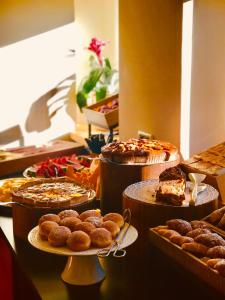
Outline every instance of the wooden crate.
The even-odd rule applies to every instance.
[[[115,109],[107,113],[102,113],[95,110],[95,109],[112,101],[113,100],[118,99],[118,94],[116,94],[101,101],[85,108],[84,107],[83,111],[86,117],[88,123],[91,124],[107,129],[112,128],[118,125],[118,118],[119,120],[118,113],[118,108]]]
[[[217,271],[212,269],[206,265],[203,261],[190,253],[185,251],[179,246],[173,243],[169,240],[167,238],[163,237],[156,232],[153,227],[149,231],[149,238],[152,244],[153,244],[162,251],[162,252],[170,257],[177,263],[186,269],[193,273],[200,279],[206,282],[211,286],[218,290],[220,292],[225,295],[225,277],[222,277]],[[221,233],[213,229],[213,230],[221,235]]]

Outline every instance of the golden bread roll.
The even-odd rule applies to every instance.
[[[62,212],[58,213],[58,216],[61,218],[59,219],[63,219],[67,217],[74,217],[79,218],[79,213],[77,211],[73,210],[63,210],[65,211],[60,211]]]
[[[212,232],[208,229],[204,228],[197,228],[195,229],[190,231],[185,235],[188,237],[194,238],[201,234],[205,234],[210,233]]]
[[[221,208],[216,210],[209,215],[208,221],[213,224],[217,224],[223,216],[225,212],[225,206]]]
[[[71,233],[67,240],[67,246],[68,246],[70,250],[75,251],[84,251],[90,248],[91,242],[91,240],[88,234],[83,231],[79,230]]]
[[[68,238],[71,233],[70,229],[67,227],[63,226],[59,226],[54,228],[50,231],[50,232],[48,236],[48,241],[51,246],[60,247],[65,245]]]
[[[199,235],[193,239],[198,243],[200,243],[208,247],[221,246],[225,246],[225,240],[219,235],[215,233],[208,233]]]
[[[58,223],[51,221],[46,221],[42,222],[39,226],[39,234],[43,240],[48,240],[48,236],[51,230],[54,228],[59,226]]]
[[[112,236],[110,232],[104,228],[95,228],[90,234],[91,241],[93,245],[94,246],[100,248],[104,248],[109,246],[112,242]]]
[[[170,229],[174,230],[178,232],[182,235],[184,235],[188,232],[192,230],[192,227],[190,223],[184,220],[180,219],[173,219],[166,222],[167,226],[168,224],[169,229]]]
[[[210,248],[207,253],[207,256],[211,258],[224,258],[225,260],[225,247],[223,246],[216,246],[211,248]]]
[[[218,261],[214,267],[214,269],[216,269],[219,273],[221,276],[225,277],[225,260],[223,259],[222,258],[219,262]]]
[[[114,222],[109,220],[110,221],[106,221],[102,223],[102,228],[103,228],[107,229],[111,234],[113,239],[114,238],[118,235],[118,234],[120,231],[120,229],[118,225]]]
[[[119,227],[120,228],[122,227],[124,223],[124,219],[123,219],[122,215],[121,215],[118,213],[110,213],[106,214],[103,218],[104,223],[106,221],[110,221],[108,220],[115,222]]]
[[[159,229],[158,232],[159,234],[169,239],[171,239],[172,236],[181,236],[177,231],[169,229]]]
[[[75,231],[76,231],[80,230],[83,231],[89,235],[90,235],[91,231],[95,229],[96,228],[92,223],[88,222],[82,222],[78,224],[75,227]]]
[[[197,229],[200,228],[205,229],[209,227],[209,226],[206,222],[197,220],[194,220],[190,222],[191,225],[193,229]]]
[[[100,228],[102,225],[102,218],[96,217],[89,217],[87,218],[83,221],[88,222],[89,222],[93,224],[96,228]]]
[[[217,263],[222,260],[221,258],[218,258],[214,259],[210,259],[206,262],[207,266],[212,267],[210,268],[214,268]]]
[[[76,217],[66,217],[62,219],[59,224],[62,226],[64,226],[68,227],[71,231],[71,232],[75,231],[76,227],[77,224],[81,223],[81,220]]]
[[[225,229],[225,213],[220,220],[218,224],[218,227],[223,228],[221,229]]]
[[[189,243],[186,243],[182,244],[181,248],[198,256],[206,256],[207,250],[208,252],[208,247],[206,247],[206,246],[199,243],[193,242]]]
[[[60,219],[58,215],[54,214],[46,214],[42,216],[39,220],[38,224],[40,225],[42,222],[47,221],[52,221],[58,223],[60,222]]]
[[[185,236],[182,236],[174,235],[170,238],[171,242],[172,242],[180,246],[182,246],[182,244],[187,243],[189,243],[194,242],[193,238]]]
[[[97,217],[101,218],[101,215],[100,210],[96,209],[97,210],[90,210],[84,211],[84,212],[79,215],[81,216],[79,216],[82,221],[86,221],[84,220],[87,219],[89,217]]]

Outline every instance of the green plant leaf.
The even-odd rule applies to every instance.
[[[111,64],[109,58],[105,58],[104,60],[105,64],[106,67],[110,69],[112,69]]]
[[[87,106],[87,95],[85,94],[81,91],[77,93],[76,100],[79,108],[81,112],[83,112],[82,109]]]
[[[107,93],[107,86],[99,86],[101,87],[96,87],[96,100],[97,102],[105,98]]]
[[[83,85],[83,89],[82,89],[85,94],[87,94],[91,92],[95,87],[101,76],[103,72],[103,69],[101,68],[97,68],[93,70],[92,70],[89,75],[87,79],[84,83]]]

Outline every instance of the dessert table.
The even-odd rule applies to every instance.
[[[156,299],[224,299],[224,297],[214,290],[177,265],[150,244],[147,252],[140,258],[135,250],[135,243],[131,246],[127,248],[127,255],[123,258],[118,259],[111,257],[100,259],[102,265],[107,274],[106,279],[97,284],[84,287],[66,284],[61,280],[60,275],[65,265],[67,258],[62,256],[55,255],[41,251],[32,247],[29,243],[13,237],[12,224],[12,217],[0,215],[0,225],[7,238],[15,251],[17,259],[28,278],[32,281],[42,299],[61,299],[90,299],[95,300],[100,299],[105,300]],[[22,290],[24,298],[18,296],[16,299],[25,299],[26,290]]]

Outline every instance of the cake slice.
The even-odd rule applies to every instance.
[[[173,167],[167,169],[160,174],[159,179],[159,184],[158,189],[156,193],[156,201],[160,201],[163,202],[177,206],[181,206],[184,199],[185,199],[186,177],[183,171],[178,167]]]

